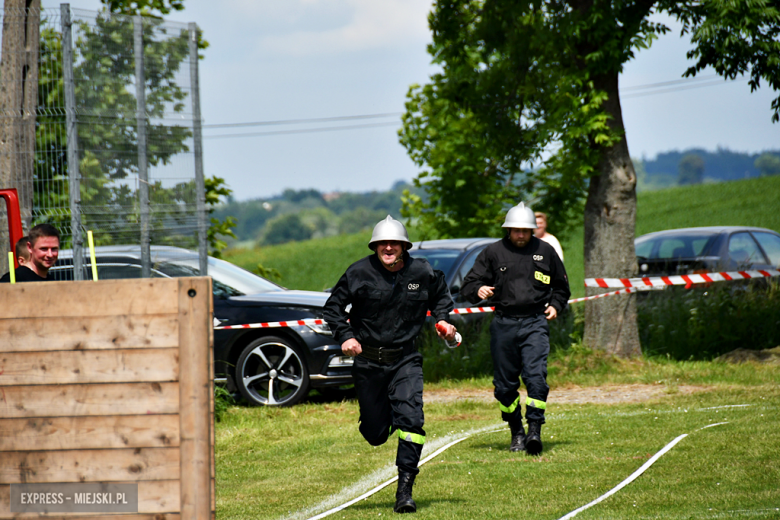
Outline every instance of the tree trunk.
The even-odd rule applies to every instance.
[[[609,96],[604,108],[612,117],[610,124],[623,135],[619,142],[605,150],[598,167],[599,175],[591,178],[584,216],[584,269],[586,278],[620,278],[636,276],[637,268],[634,244],[636,209],[636,177],[625,137],[618,90],[618,73],[597,79],[596,88],[606,91]],[[601,349],[621,357],[628,357],[641,354],[637,323],[636,295],[630,294],[599,299],[586,302],[585,317],[585,343],[589,348]],[[603,289],[586,288],[586,295],[602,294]]]
[[[35,137],[35,122],[37,106],[40,9],[40,0],[4,0],[2,51],[2,62],[0,66],[0,187],[18,189],[23,229],[28,233],[32,222]],[[6,209],[0,208],[0,266],[0,273],[7,270],[7,253],[13,245],[9,243]]]

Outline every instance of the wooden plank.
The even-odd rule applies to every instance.
[[[63,384],[141,382],[178,381],[178,348],[167,349],[147,349],[72,351],[53,351],[42,354],[38,352],[0,353],[0,386],[48,384]]]
[[[178,512],[180,508],[179,502],[180,486],[178,480],[138,481],[138,514],[97,515],[80,513],[42,515],[33,513],[18,514],[10,512],[10,484],[0,484],[0,519],[11,518],[39,518],[69,520],[74,520],[80,518],[85,518],[92,520],[104,519],[109,520],[181,520]]]
[[[110,316],[177,313],[178,309],[178,279],[153,278],[145,279],[69,282],[49,282],[45,284],[1,284],[0,289],[0,299],[4,302],[0,308],[0,319],[36,317],[43,318],[56,317]]]
[[[86,316],[77,319],[56,317],[42,318],[35,317],[0,320],[0,336],[3,340],[0,350],[7,351],[89,350],[98,349],[129,348],[166,348],[178,346],[178,329],[177,314],[150,315]]]
[[[185,278],[179,280],[180,384],[181,486],[181,513],[184,518],[210,518],[212,513],[211,486],[211,458],[212,454],[211,433],[213,382],[211,375],[212,354],[210,337],[212,325],[211,279],[205,278]]]
[[[0,418],[84,416],[115,415],[119,413],[126,415],[169,414],[178,413],[179,403],[179,383],[164,383],[85,384],[79,385],[48,385],[0,387]]]
[[[67,482],[106,482],[148,480],[171,480],[180,478],[180,464],[179,448],[146,448],[90,450],[36,451],[15,451],[2,453],[3,462],[0,466],[0,484]]]
[[[179,445],[179,417],[175,414],[168,415],[154,415],[71,417],[56,417],[5,419],[0,419],[0,451],[60,450],[71,449],[122,448],[149,447],[171,447]]]

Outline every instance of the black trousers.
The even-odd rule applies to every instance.
[[[546,381],[547,375],[547,361],[549,353],[549,325],[544,314],[529,317],[513,318],[496,315],[491,324],[491,352],[494,369],[494,394],[500,405],[503,420],[509,423],[510,428],[519,428],[522,424],[522,412],[519,400],[520,377],[527,389],[526,412],[526,420],[544,423],[544,415],[549,389]]]
[[[396,461],[399,470],[416,475],[420,472],[417,467],[425,439],[423,407],[423,384],[422,355],[414,352],[389,365],[384,365],[365,360],[359,356],[355,358],[352,371],[360,410],[360,424],[359,429],[364,438],[373,446],[382,445],[387,441],[391,433],[395,433],[399,438]]]

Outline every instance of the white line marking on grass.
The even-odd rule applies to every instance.
[[[699,411],[712,410],[726,408],[732,408],[749,407],[753,405],[751,404],[742,404],[738,405],[725,405],[713,407],[703,408],[696,410]]]
[[[600,497],[589,503],[573,511],[562,517],[558,520],[567,520],[573,517],[579,513],[599,503],[615,493],[633,481],[645,471],[661,457],[679,442],[689,434],[682,434],[668,444],[631,475],[615,487]]]
[[[698,429],[697,431],[701,431],[701,430],[716,426],[721,425],[728,424],[728,422],[723,422],[719,423],[716,423],[708,425]]]
[[[378,480],[387,478],[396,470],[395,466],[389,466],[376,471],[364,479],[343,490],[338,494],[332,496],[319,504],[288,517],[291,520],[303,518],[314,512],[338,503],[368,486],[372,485]],[[458,434],[447,435],[425,444],[425,448],[436,450],[420,461],[418,467],[424,464],[453,446],[467,439],[473,435],[496,432],[506,429],[506,426],[493,425]],[[356,503],[369,497],[398,480],[397,475],[357,497],[310,518],[307,520],[319,520],[344,509]]]
[[[599,503],[612,495],[633,481],[643,473],[651,466],[662,456],[666,453],[689,434],[682,434],[669,443],[638,469],[622,482],[608,492],[591,502],[575,510],[560,518],[559,520],[569,520],[581,512]],[[698,429],[698,431],[711,427],[729,423],[724,422],[722,423],[714,423]]]

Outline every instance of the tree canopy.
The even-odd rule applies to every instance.
[[[547,213],[560,229],[584,214],[586,277],[626,277],[637,273],[633,245],[637,179],[627,150],[618,90],[618,78],[624,64],[669,28],[650,19],[654,13],[666,12],[681,22],[683,35],[689,35],[695,47],[687,55],[694,63],[683,74],[692,77],[709,66],[726,79],[747,74],[753,90],[763,81],[776,91],[780,86],[780,15],[775,1],[704,0],[697,2],[602,0],[438,0],[428,18],[434,39],[428,50],[443,71],[432,76],[428,85],[411,87],[399,139],[422,170],[415,182],[426,189],[427,197],[407,196],[404,215],[415,219],[426,233],[444,237],[495,234],[506,209],[522,200]],[[634,300],[628,296],[622,302],[588,304],[586,314],[586,342],[621,354],[639,353]],[[775,122],[780,115],[780,96],[771,103]]]

